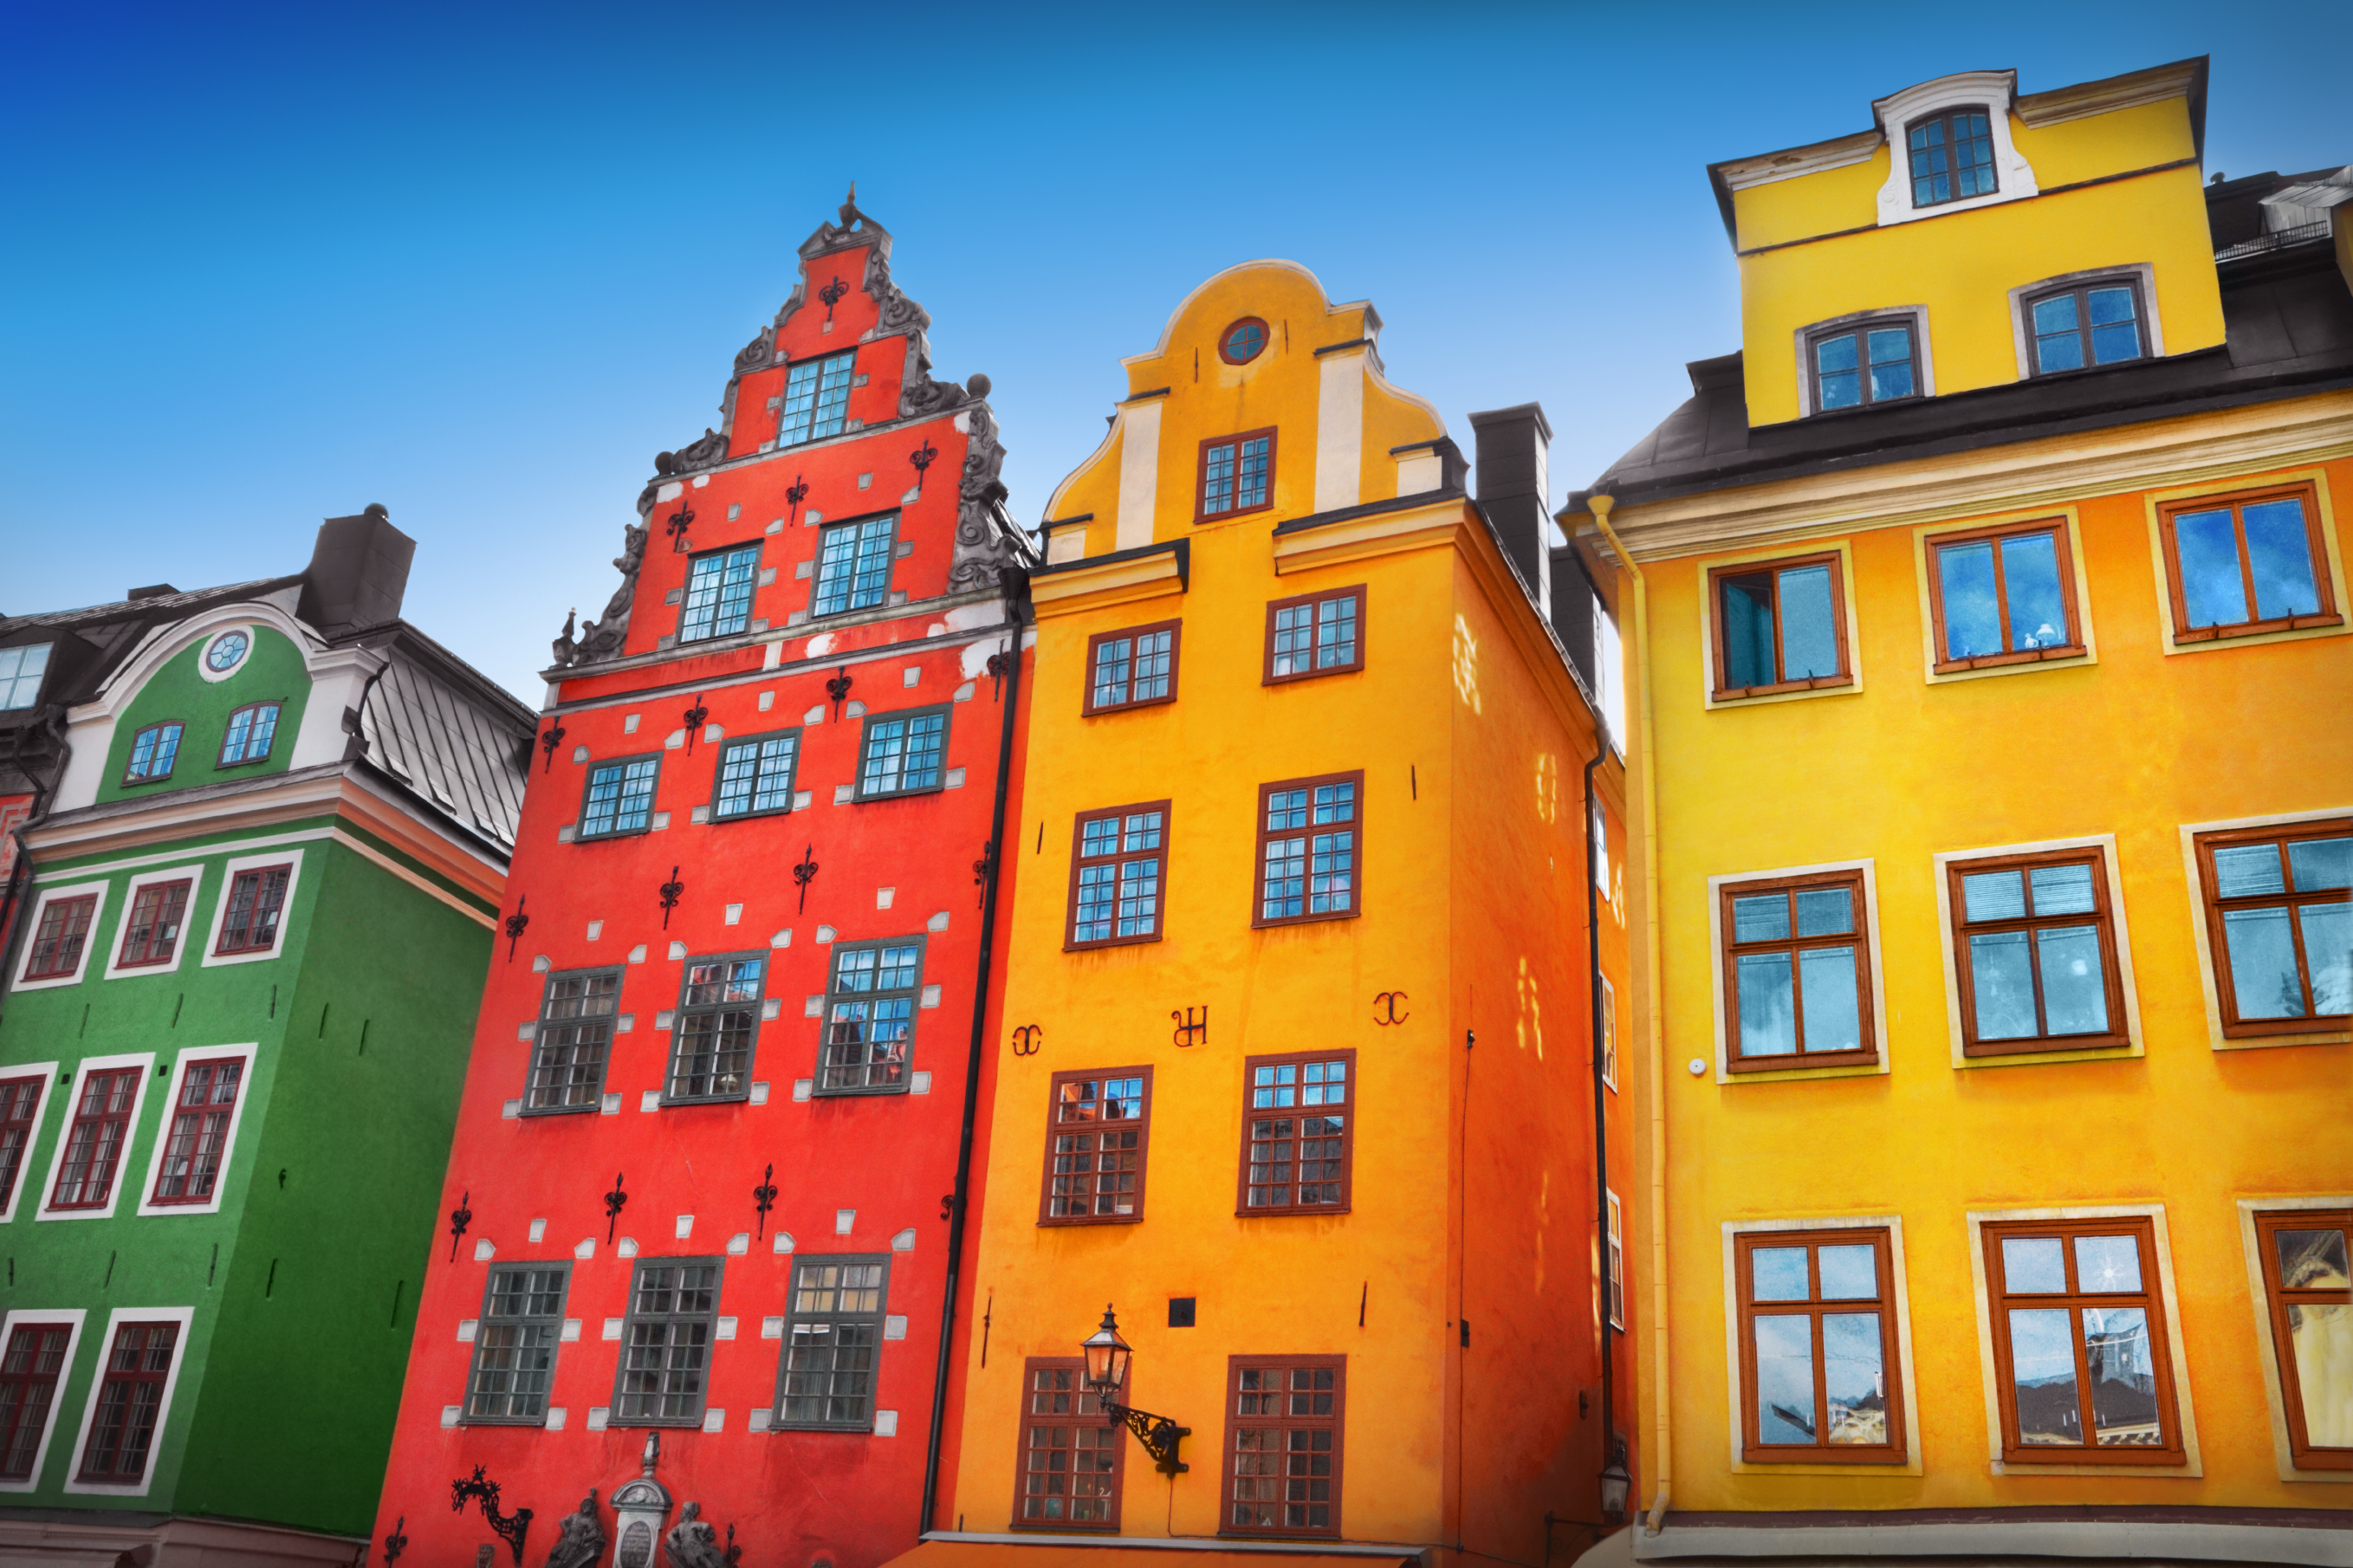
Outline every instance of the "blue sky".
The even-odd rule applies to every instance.
[[[198,586],[301,569],[319,519],[380,500],[420,543],[406,613],[528,700],[566,608],[598,608],[650,457],[712,425],[733,355],[791,289],[795,247],[858,180],[860,203],[896,235],[895,276],[931,311],[939,374],[993,377],[1016,514],[1034,523],[1054,483],[1099,442],[1125,355],[1150,348],[1176,301],[1209,272],[1259,256],[1305,263],[1337,300],[1374,300],[1391,378],[1433,399],[1468,447],[1468,411],[1539,398],[1555,426],[1554,497],[1598,471],[1687,395],[1683,362],[1736,347],[1736,275],[1704,172],[1708,162],[1866,129],[1872,98],[1954,69],[2014,67],[2030,91],[2210,53],[2208,169],[2235,174],[2353,162],[2343,62],[2353,56],[2353,6],[2334,3],[1736,6],[929,6],[791,3],[635,12],[596,6],[13,6],[0,23],[12,82],[0,102],[0,610],[101,603],[149,581]]]

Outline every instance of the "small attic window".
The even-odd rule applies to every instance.
[[[1220,337],[1219,348],[1220,357],[1229,364],[1245,364],[1258,357],[1267,346],[1269,336],[1266,323],[1258,317],[1240,319],[1229,326]]]
[[[1995,193],[1997,188],[1990,117],[1986,105],[1958,107],[1914,121],[1906,131],[1914,207],[1926,207]]]

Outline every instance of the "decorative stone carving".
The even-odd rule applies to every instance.
[[[719,1544],[714,1526],[700,1518],[700,1503],[690,1500],[685,1506],[679,1523],[671,1529],[664,1542],[664,1554],[672,1568],[735,1568],[743,1554],[743,1548],[733,1542],[733,1530],[730,1527],[728,1542],[723,1548]]]
[[[724,458],[729,442],[727,436],[707,426],[703,437],[672,452],[657,453],[654,463],[657,473],[665,476],[673,476],[712,466]]]
[[[577,639],[574,637],[574,616],[568,613],[564,634],[553,645],[557,668],[618,657],[623,645],[636,583],[649,534],[648,527],[625,524],[625,551],[612,564],[622,574],[622,583],[609,600],[600,619],[581,624]]]
[[[987,374],[975,374],[963,387],[933,379],[928,374],[928,362],[921,365],[918,377],[909,383],[900,400],[899,413],[902,417],[912,417],[952,409],[987,396],[991,384]]]
[[[593,1568],[603,1553],[608,1541],[598,1516],[596,1492],[593,1487],[576,1512],[565,1516],[560,1524],[560,1537],[551,1549],[544,1568]]]
[[[737,376],[769,366],[774,357],[774,327],[763,328],[735,357],[733,369]]]
[[[1003,567],[1032,563],[1032,552],[1025,536],[1013,525],[1004,505],[1008,492],[999,477],[1005,455],[991,409],[980,397],[989,389],[987,376],[975,375],[967,384],[975,400],[967,404],[960,420],[967,426],[967,448],[960,482],[958,513],[949,579],[951,592],[997,586]]]
[[[927,331],[932,320],[921,306],[902,293],[892,280],[886,249],[878,244],[870,252],[863,289],[877,300],[879,315],[874,335],[878,337],[903,333]]]
[[[616,1517],[617,1543],[612,1568],[653,1568],[656,1548],[672,1505],[670,1496],[654,1476],[659,1456],[659,1431],[649,1434],[643,1452],[641,1475],[623,1484],[613,1495],[612,1505]]]

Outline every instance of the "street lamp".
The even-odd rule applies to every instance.
[[[1620,1441],[1614,1444],[1610,1462],[1599,1475],[1600,1506],[1605,1517],[1622,1518],[1626,1511],[1630,1486],[1630,1477],[1624,1464],[1624,1444]]]
[[[1086,1384],[1097,1396],[1102,1411],[1112,1424],[1124,1424],[1155,1459],[1157,1471],[1173,1477],[1190,1469],[1178,1457],[1179,1443],[1192,1433],[1167,1417],[1129,1407],[1120,1402],[1133,1352],[1119,1333],[1113,1307],[1108,1303],[1098,1331],[1082,1342]]]

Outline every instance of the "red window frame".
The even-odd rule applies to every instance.
[[[2154,1222],[2145,1215],[2080,1220],[2019,1220],[1985,1223],[1981,1227],[1991,1343],[2001,1425],[2002,1457],[2006,1462],[2031,1465],[2178,1466],[2187,1462],[2169,1351],[2170,1336]],[[2010,1312],[2038,1309],[2066,1313],[2073,1368],[2078,1432],[2094,1421],[2094,1370],[2088,1362],[2084,1312],[2138,1309],[2144,1315],[2157,1430],[2154,1441],[2144,1443],[2029,1443],[2024,1440],[2014,1369]],[[2138,1289],[2094,1292],[2083,1289],[2076,1245],[2080,1238],[2132,1238],[2140,1281]],[[2068,1289],[2052,1292],[2010,1289],[2003,1244],[2006,1239],[2058,1239]]]
[[[284,902],[292,879],[292,862],[237,871],[231,880],[215,956],[229,956],[275,951],[282,919]],[[259,941],[254,940],[258,924],[266,927]]]
[[[1244,1065],[1241,1144],[1237,1180],[1237,1215],[1243,1216],[1338,1215],[1352,1209],[1354,1142],[1358,1121],[1356,1053],[1352,1047],[1322,1051],[1246,1057]],[[1310,1139],[1303,1125],[1314,1110],[1317,1121],[1338,1121],[1338,1131],[1317,1133],[1314,1141],[1324,1147],[1315,1160],[1333,1178],[1303,1184],[1301,1168]],[[1302,1185],[1337,1187],[1334,1200],[1304,1203],[1298,1200]],[[1307,1068],[1340,1066],[1341,1076],[1307,1083]],[[1286,1201],[1252,1204],[1253,1190],[1271,1193],[1279,1186]],[[1260,1082],[1261,1074],[1277,1075],[1286,1068],[1293,1069],[1290,1082]],[[1335,1101],[1327,1099],[1335,1083],[1341,1095]],[[1320,1096],[1311,1106],[1306,1098],[1311,1092]],[[1262,1152],[1270,1157],[1263,1163],[1253,1158]],[[1263,1172],[1268,1180],[1252,1179]]]
[[[1134,1224],[1145,1218],[1147,1190],[1154,1070],[1148,1065],[1055,1072],[1050,1080],[1039,1219],[1040,1226]],[[1133,1181],[1126,1212],[1117,1212],[1118,1188],[1107,1193],[1101,1186],[1103,1152],[1096,1141],[1104,1129],[1116,1126],[1123,1136],[1133,1133]],[[1107,1080],[1141,1080],[1139,1114],[1113,1123],[1080,1112],[1082,1106],[1102,1106],[1100,1085]],[[1086,1212],[1055,1214],[1058,1198],[1067,1205],[1076,1196],[1083,1201]],[[1086,1138],[1091,1145],[1084,1151],[1061,1146],[1064,1138]],[[1065,1091],[1090,1088],[1098,1090],[1092,1099]],[[1114,1201],[1113,1212],[1098,1212],[1106,1196]],[[1072,1190],[1057,1193],[1058,1178]],[[1082,1155],[1087,1163],[1082,1170],[1075,1163]],[[1083,1188],[1076,1186],[1078,1177],[1085,1179]]]
[[[193,889],[192,878],[137,885],[132,893],[132,907],[124,922],[122,941],[116,963],[118,968],[149,967],[170,963],[176,955]]]
[[[1892,1231],[1883,1227],[1741,1231],[1735,1236],[1736,1299],[1741,1380],[1742,1458],[1748,1463],[1893,1464],[1905,1462],[1909,1456],[1893,1267]],[[1881,1442],[1834,1442],[1821,1428],[1831,1426],[1835,1408],[1829,1383],[1830,1352],[1826,1317],[1875,1316],[1881,1364]],[[1813,1442],[1768,1442],[1763,1435],[1758,1319],[1799,1320],[1804,1322],[1811,1363]],[[1872,1252],[1873,1297],[1839,1297],[1824,1293],[1822,1247],[1867,1248]],[[1757,1298],[1755,1253],[1759,1249],[1803,1252],[1807,1294],[1802,1298]],[[1610,1194],[1613,1301],[1620,1275],[1618,1199]]]
[[[1197,523],[1221,521],[1272,508],[1279,447],[1277,427],[1268,426],[1206,438],[1199,443],[1197,463]],[[1207,510],[1208,479],[1212,450],[1222,447],[1232,449],[1234,456],[1231,498],[1235,503],[1240,500],[1242,446],[1261,437],[1267,441],[1265,499],[1247,507],[1233,503],[1215,512]]]
[[[0,1079],[0,1208],[4,1208],[14,1199],[16,1183],[35,1134],[47,1082],[45,1074]]]
[[[43,903],[23,976],[26,981],[69,978],[79,970],[96,913],[98,894],[93,893],[49,899]]]
[[[1265,1356],[1232,1355],[1225,1380],[1226,1431],[1221,1457],[1219,1534],[1336,1538],[1342,1533],[1346,1356]],[[1237,1497],[1243,1484],[1261,1490],[1271,1480],[1271,1498]],[[1314,1521],[1318,1505],[1324,1509],[1320,1522],[1288,1522],[1295,1508],[1303,1519]],[[1261,1514],[1262,1509],[1277,1516],[1272,1523],[1237,1516]],[[1279,1388],[1264,1387],[1269,1373],[1280,1378]],[[1303,1373],[1309,1387],[1294,1387]],[[1314,1484],[1325,1483],[1319,1498]]]
[[[90,1071],[83,1076],[67,1130],[65,1149],[47,1205],[52,1211],[106,1208],[111,1205],[145,1068],[132,1066]],[[91,1175],[100,1176],[98,1195],[90,1195]]]
[[[1172,703],[1176,700],[1179,676],[1182,621],[1166,620],[1093,634],[1088,640],[1082,679],[1082,717],[1121,711],[1131,709]],[[1135,644],[1143,638],[1162,633],[1169,637],[1167,689],[1163,696],[1135,697]],[[1097,674],[1103,644],[1124,639],[1128,645],[1128,676],[1124,686],[1130,696],[1115,701],[1099,701]]]
[[[1358,584],[1277,599],[1267,604],[1261,672],[1261,685],[1283,684],[1365,669],[1367,624],[1366,584]],[[1353,657],[1345,662],[1321,663],[1320,634],[1324,625],[1323,606],[1353,599]],[[1311,608],[1306,668],[1277,672],[1276,666],[1279,619],[1283,612],[1305,607]]]
[[[2160,540],[2167,574],[2168,605],[2172,616],[2173,640],[2177,645],[2341,625],[2345,619],[2335,599],[2335,587],[2316,486],[2307,481],[2168,500],[2158,506]],[[2301,503],[2307,555],[2316,595],[2316,608],[2306,614],[2260,618],[2244,515],[2247,506],[2292,500]],[[2191,626],[2177,530],[2179,516],[2227,510],[2231,512],[2247,620],[2201,626]]]
[[[14,1324],[5,1352],[0,1352],[0,1479],[30,1480],[74,1332],[71,1322],[31,1321]]]
[[[2309,906],[2342,903],[2353,895],[2333,889],[2297,889],[2290,845],[2353,834],[2353,817],[2323,817],[2200,833],[2193,839],[2200,873],[2200,915],[2206,925],[2211,969],[2223,1037],[2237,1039],[2339,1030],[2352,1021],[2345,1013],[2317,1013],[2314,967],[2304,942],[2301,910]],[[2284,1017],[2246,1016],[2241,1009],[2237,974],[2231,953],[2229,915],[2241,910],[2284,910],[2297,966],[2295,979],[2303,1012]],[[2278,893],[2251,893],[2225,899],[2221,892],[2217,852],[2274,845],[2280,858],[2284,884]]]
[[[1295,925],[1356,918],[1363,912],[1366,848],[1366,792],[1363,770],[1269,782],[1259,786],[1255,816],[1256,846],[1250,909],[1252,927]],[[1340,823],[1315,823],[1315,793],[1319,786],[1352,784],[1351,815],[1345,821],[1351,837],[1347,908],[1314,910],[1315,854],[1314,843],[1319,826],[1336,829]],[[1301,862],[1300,913],[1267,913],[1269,849],[1275,842],[1294,838],[1306,841]],[[1305,794],[1307,820],[1302,826],[1268,827],[1270,801],[1277,792],[1295,792]]]
[[[1159,942],[1165,936],[1167,909],[1167,861],[1170,841],[1172,804],[1165,799],[1081,813],[1074,821],[1071,867],[1064,924],[1066,952]],[[1081,894],[1086,871],[1102,868],[1111,870],[1111,935],[1088,939],[1080,935]],[[1124,873],[1150,862],[1154,905],[1150,931],[1119,934],[1120,905],[1130,882]],[[1157,846],[1124,850],[1130,829],[1129,818],[1156,815],[1159,820]],[[1087,828],[1091,823],[1112,822],[1113,847],[1110,853],[1087,854]]]
[[[1025,1360],[1010,1524],[1012,1528],[1118,1531],[1127,1438],[1124,1426],[1103,1416],[1098,1395],[1085,1385],[1083,1357],[1031,1357]],[[1103,1491],[1081,1500],[1077,1485],[1082,1456],[1087,1457],[1088,1475],[1107,1478]],[[1101,1507],[1101,1517],[1076,1518],[1071,1510],[1082,1501]],[[1050,1511],[1059,1504],[1060,1517]]]
[[[153,1205],[199,1205],[213,1201],[228,1153],[227,1140],[248,1064],[243,1056],[204,1058],[184,1065],[150,1203]]]
[[[79,1471],[79,1480],[102,1484],[126,1484],[144,1479],[181,1327],[175,1320],[119,1322],[105,1364]],[[124,1461],[135,1458],[135,1466],[126,1468]]]

